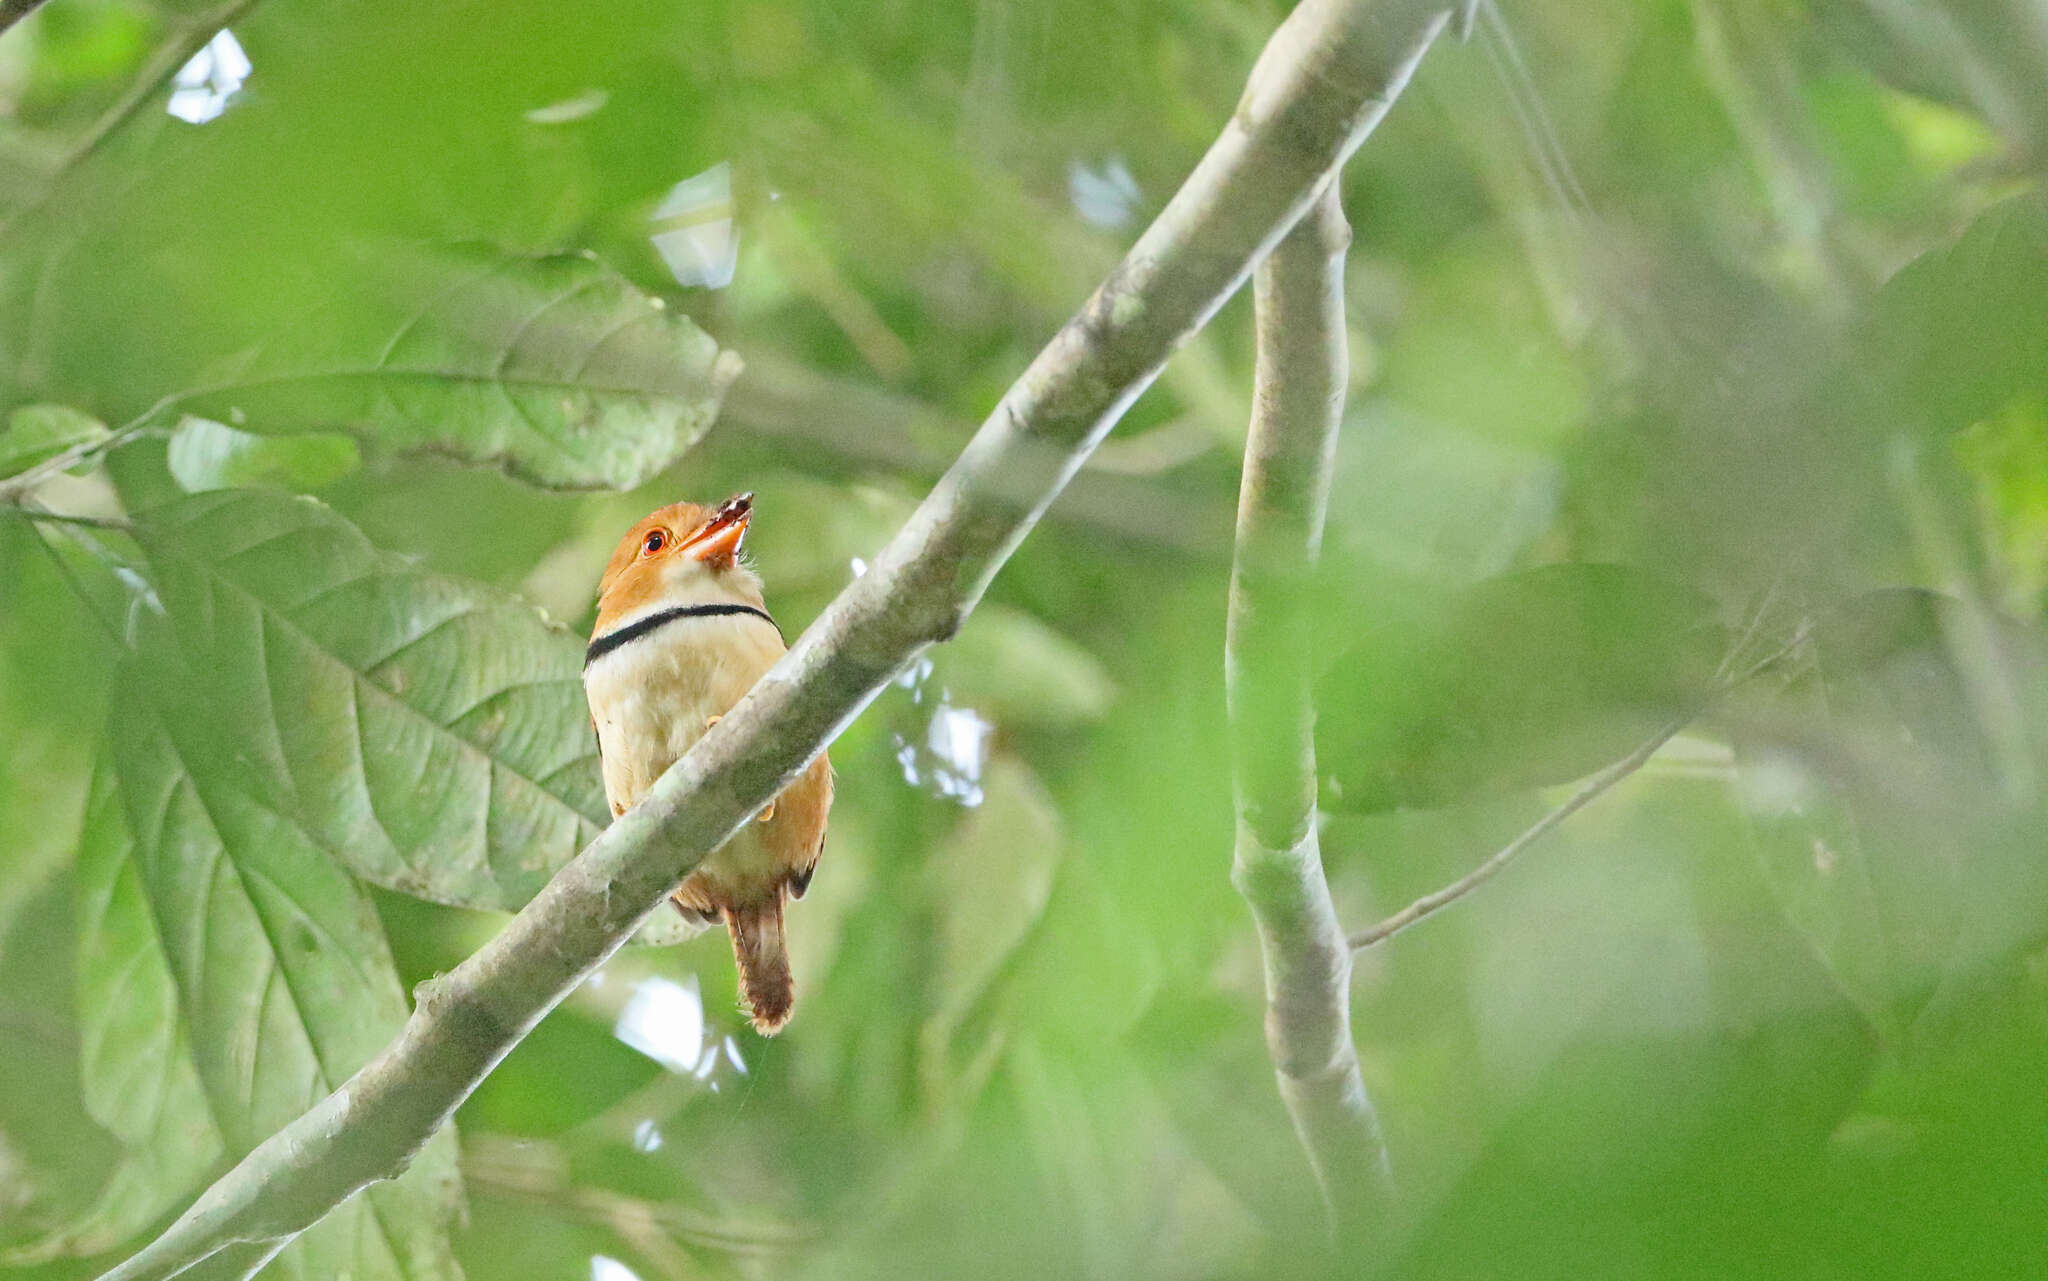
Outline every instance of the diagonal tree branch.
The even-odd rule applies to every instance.
[[[677,879],[765,805],[921,650],[954,634],[995,573],[1092,449],[1180,344],[1233,293],[1383,115],[1450,14],[1450,0],[1305,0],[1269,41],[1230,122],[1180,190],[1113,273],[1011,387],[961,456],[866,573],[850,584],[771,672],[633,808],[573,860],[492,940],[453,971],[418,987],[416,1011],[398,1038],[331,1096],[249,1153],[160,1236],[103,1281],[169,1278],[234,1243],[288,1241],[368,1183],[395,1175],[515,1044],[661,905]]]
[[[828,453],[850,467],[881,467],[898,477],[929,481],[944,472],[951,451],[931,442],[966,433],[966,429],[912,396],[809,370],[784,356],[749,350],[745,376],[730,389],[720,411],[720,422],[753,436],[793,443],[815,457]],[[1109,474],[1090,469],[1078,473],[1049,513],[1053,519],[1187,555],[1221,561],[1230,549],[1221,506],[1143,478]]]
[[[1252,911],[1264,960],[1267,1001],[1265,1034],[1278,1082],[1340,1238],[1356,1237],[1384,1205],[1389,1176],[1385,1150],[1361,1074],[1349,1019],[1351,955],[1325,879],[1318,843],[1310,602],[1348,376],[1343,267],[1350,237],[1334,176],[1315,204],[1255,275],[1257,382],[1242,479],[1225,655],[1237,821],[1233,881]]]

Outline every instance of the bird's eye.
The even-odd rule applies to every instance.
[[[657,529],[649,532],[644,539],[643,548],[645,554],[651,555],[657,553],[665,546],[667,539],[665,531]]]

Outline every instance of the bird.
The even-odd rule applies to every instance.
[[[601,576],[595,625],[586,651],[583,682],[599,746],[605,792],[614,820],[640,801],[666,770],[734,706],[787,650],[780,630],[765,606],[762,581],[740,553],[754,513],[752,493],[741,493],[712,508],[685,501],[661,507],[634,525],[620,542]],[[766,808],[682,878],[669,900],[688,921],[724,925],[732,940],[741,998],[760,1034],[775,1035],[789,1019],[794,996],[785,929],[785,902],[804,896],[822,850],[833,793],[832,767],[822,751]]]

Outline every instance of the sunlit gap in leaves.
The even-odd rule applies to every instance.
[[[1755,753],[1736,774],[1737,798],[1746,813],[1758,819],[1805,818],[1821,796],[1818,783],[1802,761],[1788,752],[1764,750]]]
[[[946,688],[929,689],[934,666],[930,658],[921,658],[893,684],[909,691],[913,707],[928,709],[921,737],[891,731],[896,758],[906,781],[937,796],[951,799],[968,808],[980,806],[985,796],[980,784],[995,727],[975,711],[951,704]],[[869,565],[856,556],[849,561],[853,578],[864,575]]]
[[[591,1259],[591,1281],[640,1281],[639,1275],[625,1264],[608,1256],[594,1255]]]
[[[1124,158],[1112,155],[1097,165],[1089,165],[1078,159],[1070,160],[1068,168],[1069,197],[1077,213],[1090,224],[1108,230],[1118,230],[1134,225],[1143,196]]]
[[[223,29],[180,68],[173,78],[173,89],[167,105],[168,114],[192,124],[203,124],[220,116],[251,74],[252,64],[230,30]]]
[[[714,1075],[722,1058],[736,1072],[743,1075],[748,1071],[734,1037],[708,1034],[700,988],[695,974],[679,982],[658,975],[640,980],[614,1024],[614,1035],[622,1042],[679,1075],[694,1076],[716,1092],[721,1084]],[[658,1133],[653,1136],[654,1146],[660,1145]]]
[[[737,264],[739,237],[734,223],[730,163],[720,162],[698,174],[676,183],[649,219],[654,230],[650,240],[675,279],[682,285],[719,289],[731,284]]]
[[[913,706],[929,708],[922,738],[891,732],[896,758],[906,781],[936,796],[953,800],[967,808],[980,806],[984,798],[981,780],[994,727],[974,710],[951,704],[945,687],[933,687],[930,681],[934,666],[930,659],[920,659],[895,682],[909,691]]]
[[[645,1154],[649,1154],[659,1151],[664,1145],[665,1140],[657,1123],[652,1117],[646,1117],[637,1123],[632,1133],[631,1142],[635,1151]]]

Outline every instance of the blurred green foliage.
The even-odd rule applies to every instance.
[[[961,637],[906,673],[832,749],[841,782],[827,858],[792,924],[800,1008],[777,1041],[747,1032],[720,939],[624,950],[505,1063],[405,1180],[362,1196],[264,1274],[310,1278],[809,1276],[2034,1276],[2048,1266],[2048,902],[2043,605],[2048,586],[2048,210],[2038,189],[2048,81],[2038,0],[1529,0],[1440,49],[1345,176],[1354,379],[1319,583],[1325,853],[1340,910],[1357,927],[1454,878],[1675,713],[1694,727],[1470,901],[1360,957],[1353,1018],[1401,1187],[1397,1218],[1366,1259],[1325,1256],[1316,1193],[1271,1081],[1250,923],[1227,882],[1232,834],[1221,698],[1222,591],[1251,372],[1243,302],[1189,344],[1006,570]],[[0,518],[0,1277],[87,1277],[143,1238],[241,1150],[343,1078],[397,1026],[407,987],[464,957],[603,821],[575,658],[617,533],[657,503],[757,491],[753,554],[792,633],[861,569],[1007,384],[1159,207],[1222,125],[1281,6],[1237,0],[395,4],[52,0],[0,43],[0,478],[119,431],[105,462],[44,480],[32,502],[132,529]],[[1718,699],[1715,680],[1797,640],[1783,661]]]

